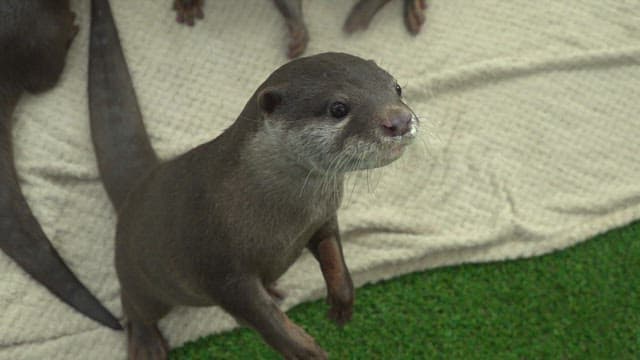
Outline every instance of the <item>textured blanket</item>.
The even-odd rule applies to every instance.
[[[401,81],[408,102],[422,118],[421,138],[401,160],[389,167],[351,177],[340,216],[346,260],[358,285],[422,269],[468,262],[492,261],[539,255],[568,246],[640,217],[640,1],[578,1],[526,0],[504,1],[430,0],[426,27],[418,37],[408,35],[401,20],[401,1],[393,1],[378,14],[367,32],[347,37],[340,29],[354,1],[304,1],[304,11],[311,38],[307,54],[339,50],[375,60]],[[162,158],[169,158],[213,138],[233,121],[257,86],[277,67],[286,61],[286,26],[272,3],[265,0],[208,0],[204,19],[192,29],[175,23],[170,0],[112,0],[112,6],[152,142]],[[87,103],[88,1],[71,1],[82,29],[72,46],[60,85],[44,95],[23,97],[16,114],[15,139],[18,171],[29,203],[59,252],[82,281],[118,316],[122,315],[113,261],[114,212],[100,183],[89,135]],[[126,337],[82,317],[41,288],[4,255],[0,253],[0,359],[124,359]],[[218,308],[178,308],[159,323],[172,346],[236,326],[235,322]],[[278,284],[288,295],[284,308],[324,295],[324,283],[315,260],[306,252]]]

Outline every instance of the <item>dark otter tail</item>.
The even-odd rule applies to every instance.
[[[9,115],[0,111],[0,122],[0,248],[22,268],[36,280],[47,288],[59,298],[83,314],[102,324],[114,329],[122,329],[117,319],[107,310],[100,303],[76,277],[66,265],[46,236],[38,222],[33,215],[20,189],[13,160],[11,146],[11,121]]]
[[[120,43],[116,26],[114,22],[108,0],[92,0],[89,66],[89,104],[91,131],[101,177],[105,188],[116,210],[123,204],[127,194],[142,177],[158,164],[158,159],[152,148],[142,120],[135,93]]]

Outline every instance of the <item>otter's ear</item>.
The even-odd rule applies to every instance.
[[[260,91],[257,98],[259,109],[266,113],[271,114],[276,108],[276,107],[282,103],[283,95],[281,90],[276,88],[267,88]]]

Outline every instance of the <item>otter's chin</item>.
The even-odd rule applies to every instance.
[[[362,161],[358,162],[356,166],[351,170],[362,170],[380,168],[386,166],[399,159],[404,153],[406,149],[409,144],[408,142],[399,142],[391,144],[386,144],[383,146],[375,153],[370,156],[368,161]]]
[[[380,167],[388,165],[393,162],[399,159],[404,153],[409,143],[401,142],[403,143],[395,143],[385,147],[380,153],[378,160],[379,164],[375,167]]]
[[[395,144],[389,148],[388,152],[388,156],[391,161],[394,161],[401,157],[404,153],[408,145],[408,143],[398,143],[400,144]]]

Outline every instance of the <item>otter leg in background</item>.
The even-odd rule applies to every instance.
[[[318,261],[327,287],[327,301],[330,305],[330,309],[328,313],[329,318],[339,325],[343,325],[350,320],[352,316],[355,293],[351,277],[343,256],[337,217],[334,217],[313,235],[307,247]]]
[[[92,138],[96,152],[99,171],[105,188],[115,208],[119,208],[131,188],[152,168],[157,165],[159,161],[150,143],[142,118],[135,93],[109,4],[107,0],[91,1],[91,23],[88,85],[90,121]]]
[[[294,58],[300,56],[305,50],[309,40],[308,31],[303,19],[301,0],[273,0],[277,8],[284,18],[289,32],[290,40],[288,47],[288,58]],[[202,8],[205,0],[174,0],[173,7],[177,14],[176,19],[177,22],[193,26],[197,19],[202,19],[204,15]]]
[[[176,21],[191,26],[195,24],[196,19],[204,19],[204,14],[202,8],[204,4],[204,0],[174,0],[173,8],[177,13],[176,17]]]
[[[360,0],[352,9],[345,23],[343,28],[345,32],[350,33],[361,30],[366,30],[376,13],[386,4],[391,0]],[[405,25],[410,33],[415,35],[420,31],[421,27],[425,20],[424,11],[427,7],[426,0],[404,0],[403,13],[405,21]]]
[[[290,37],[290,41],[288,47],[288,58],[294,58],[300,56],[305,50],[309,40],[308,31],[303,19],[301,0],[273,0],[277,8],[283,16],[287,25]]]
[[[424,12],[426,10],[427,6],[426,0],[404,0],[404,10],[403,14],[406,28],[411,34],[415,35],[419,33],[425,21],[425,17]]]
[[[360,0],[351,10],[344,25],[343,30],[348,33],[352,33],[359,30],[366,30],[375,14],[386,4],[391,0]]]
[[[4,0],[0,5],[0,16],[3,20],[0,27],[0,248],[31,276],[59,298],[81,313],[112,329],[121,329],[119,322],[86,288],[69,269],[52,245],[32,213],[20,189],[13,160],[11,136],[11,117],[14,107],[23,91],[36,93],[47,90],[55,85],[64,67],[67,50],[77,31],[74,21],[75,15],[69,9],[68,0]]]

